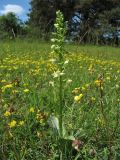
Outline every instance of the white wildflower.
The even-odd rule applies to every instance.
[[[56,62],[56,59],[50,59],[49,61],[53,63]]]
[[[49,86],[55,87],[54,86],[54,82],[53,81],[49,81]]]
[[[55,78],[56,78],[60,76],[64,75],[64,72],[61,72],[58,70],[52,74],[54,79]]]
[[[70,63],[69,62],[69,60],[67,60],[63,63],[66,64]]]
[[[57,71],[52,74],[53,76],[53,78],[55,78],[59,77],[60,73],[59,69],[58,71]]]
[[[51,49],[53,49],[57,46],[53,45],[52,44]]]
[[[72,83],[72,80],[70,79],[68,79],[66,83],[68,84]]]

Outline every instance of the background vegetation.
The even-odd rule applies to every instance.
[[[20,37],[25,38],[25,37],[42,39],[43,40],[50,40],[51,34],[54,30],[53,24],[54,24],[56,16],[55,14],[57,10],[63,11],[62,12],[64,16],[67,27],[66,40],[67,41],[76,41],[80,43],[105,44],[109,44],[118,46],[120,43],[120,5],[119,0],[63,0],[44,0],[46,1],[40,0],[30,0],[31,8],[28,14],[29,18],[27,22],[23,23],[13,14],[9,14],[5,16],[5,15],[0,17],[0,30],[1,34],[0,39],[6,38],[7,37],[11,38]]]

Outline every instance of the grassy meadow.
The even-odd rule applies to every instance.
[[[59,90],[58,67],[57,58],[55,54],[51,53],[51,44],[37,41],[11,41],[9,42],[0,42],[0,160],[55,160],[60,159],[58,156],[59,145],[57,145],[56,126],[57,121],[51,121],[57,117],[57,109],[59,105]],[[120,126],[119,122],[120,118],[119,116],[120,110],[120,49],[107,46],[77,45],[67,44],[65,45],[64,62],[63,87],[63,122],[66,132],[67,137],[75,137],[64,140],[62,150],[63,160],[120,160]]]

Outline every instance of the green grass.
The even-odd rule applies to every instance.
[[[82,45],[66,44],[66,47],[65,47],[68,52],[77,53],[83,52],[85,54],[92,56],[97,56],[99,58],[106,59],[110,59],[120,61],[120,49],[118,48],[113,47],[109,46],[102,46],[86,45]],[[4,54],[5,49],[9,44],[10,46],[10,51],[14,53],[17,52],[18,52],[18,55],[21,51],[23,53],[28,52],[32,53],[32,52],[49,53],[50,51],[51,43],[41,42],[37,40],[33,41],[32,39],[29,43],[27,40],[23,40],[21,46],[21,40],[17,40],[17,41],[4,42],[0,42],[0,54]]]
[[[56,62],[50,60],[57,57],[49,52],[51,52],[50,48],[51,44],[37,41],[19,41],[0,42],[0,123],[0,160],[42,160],[51,159],[49,160],[57,159],[58,152],[57,139],[56,133],[51,126],[51,122],[50,120],[53,115],[57,117],[56,109],[59,104],[59,83],[58,79],[53,77],[53,73],[57,71],[58,67]],[[72,160],[76,159],[85,160],[100,159],[107,160],[112,159],[119,160],[120,158],[119,152],[120,142],[119,136],[120,130],[119,124],[120,90],[120,55],[119,48],[115,48],[107,46],[77,45],[70,44],[65,46],[67,51],[65,54],[65,60],[69,60],[64,69],[65,75],[63,75],[64,95],[63,99],[64,109],[63,115],[64,127],[66,128],[67,136],[74,136],[76,141],[80,143],[76,151],[72,145],[73,141],[67,139],[63,141],[63,154],[64,160]],[[81,93],[83,97],[79,99]]]

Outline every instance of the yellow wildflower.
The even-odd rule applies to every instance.
[[[4,79],[0,81],[3,83],[5,83],[7,81]]]
[[[106,77],[107,80],[110,80],[110,77]]]
[[[75,102],[78,102],[79,100],[79,96],[75,96],[74,99]]]
[[[8,84],[6,85],[1,88],[2,90],[3,93],[6,89],[12,88],[14,86],[12,84]]]
[[[28,86],[28,83],[24,83],[23,86]]]
[[[93,65],[91,63],[88,69],[90,72],[93,68]]]
[[[86,88],[82,86],[82,91],[85,91]]]
[[[21,126],[24,125],[24,121],[23,120],[19,122],[20,127]]]
[[[100,87],[102,83],[102,81],[100,80],[96,80],[95,83],[98,87]]]
[[[30,112],[34,113],[34,108],[32,106],[29,111]]]
[[[11,115],[12,114],[8,111],[7,110],[4,114],[5,117],[7,117]]]
[[[25,93],[29,92],[29,89],[24,89],[23,92],[25,92]]]
[[[83,96],[83,94],[78,95],[80,96],[75,96],[74,99],[75,102],[80,102],[80,101]]]
[[[13,120],[8,124],[10,128],[12,128],[16,126],[17,122],[14,120]]]
[[[11,84],[7,84],[7,85],[3,87],[5,88],[12,88],[14,86]]]

